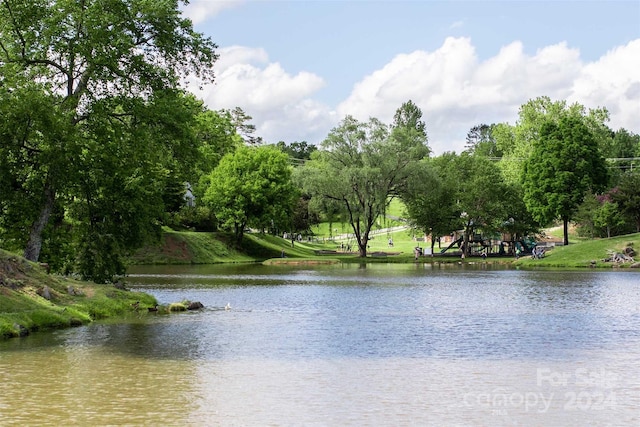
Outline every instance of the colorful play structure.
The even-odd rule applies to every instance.
[[[517,238],[507,233],[503,233],[505,234],[488,237],[477,234],[471,235],[469,241],[471,256],[492,255],[502,255],[531,254],[537,243],[532,237],[521,238]],[[462,233],[458,232],[451,235],[451,243],[445,248],[440,251],[442,255],[453,249],[457,253],[461,252],[461,248],[463,244],[464,238]]]

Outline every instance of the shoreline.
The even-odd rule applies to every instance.
[[[301,265],[305,266],[322,265],[383,263],[472,265],[499,265],[515,269],[596,270],[617,270],[640,271],[640,262],[604,262],[606,254],[640,247],[640,233],[612,238],[581,242],[552,249],[541,259],[534,259],[529,255],[518,258],[490,256],[484,259],[478,255],[462,259],[454,255],[425,255],[416,260],[413,254],[399,252],[390,253],[374,252],[365,258],[361,258],[354,254],[333,253],[325,255],[317,255],[318,245],[297,243],[292,249],[290,242],[274,236],[258,235],[250,237],[246,252],[228,252],[221,241],[211,247],[215,251],[199,248],[198,258],[191,258],[186,255],[196,252],[194,240],[216,241],[216,235],[210,233],[206,234],[171,232],[171,239],[162,239],[174,245],[176,241],[181,241],[180,259],[163,262],[136,263],[132,265],[180,265],[246,263],[262,263],[266,265]],[[123,284],[97,284],[48,273],[45,266],[25,260],[20,255],[0,250],[0,339],[24,336],[32,332],[50,330],[83,325],[102,319],[124,317],[138,310],[145,311],[153,307],[158,311],[157,302],[153,296],[140,292],[128,291]],[[161,312],[185,311],[189,301],[185,301],[160,308]],[[155,248],[156,253],[163,253],[164,247]],[[221,246],[226,257],[219,257]]]

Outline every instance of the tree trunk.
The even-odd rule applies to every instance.
[[[367,255],[368,234],[368,231],[363,233],[361,231],[360,224],[359,220],[355,221],[350,211],[350,219],[352,228],[358,245],[359,251],[359,257],[365,258]]]
[[[356,236],[358,242],[359,248],[359,256],[363,258],[366,258],[367,254],[367,249],[369,238],[369,233],[370,227],[368,227],[368,229],[362,234],[359,232]],[[358,226],[358,232],[359,230],[360,232],[359,228]]]
[[[366,258],[367,254],[367,242],[362,242],[358,241],[359,251],[359,257],[364,258]]]
[[[44,202],[38,218],[34,222],[31,227],[30,235],[24,250],[24,257],[31,261],[38,261],[40,255],[42,243],[42,234],[49,220],[55,201],[55,191],[52,184],[48,178],[44,190]]]
[[[563,218],[563,226],[564,242],[564,246],[569,245],[568,232],[568,218]]]
[[[434,253],[435,239],[433,233],[431,233],[431,257],[434,257]]]
[[[238,246],[240,246],[242,242],[243,238],[244,230],[245,226],[244,222],[243,224],[234,223],[234,232],[236,244]]]
[[[465,227],[463,238],[463,246],[462,251],[465,256],[470,256],[470,235],[472,231],[469,222]]]
[[[366,258],[367,254],[367,249],[369,237],[368,238],[369,233],[368,232],[362,233],[360,233],[360,229],[358,226],[356,230],[356,228],[353,229],[357,231],[355,234],[356,240],[358,244],[359,250],[359,257],[364,258]]]

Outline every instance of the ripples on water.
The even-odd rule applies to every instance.
[[[132,277],[164,303],[185,299],[202,301],[208,307],[222,307],[229,301],[234,308],[231,312],[210,311],[184,319],[184,328],[205,331],[210,348],[202,351],[203,357],[218,357],[217,343],[222,343],[225,356],[244,357],[262,351],[267,357],[385,357],[498,358],[538,357],[543,350],[545,357],[565,357],[565,352],[606,348],[621,341],[637,339],[639,334],[637,288],[629,289],[638,276],[551,272],[489,271],[446,271],[431,275],[418,271],[377,270],[364,272],[352,269],[334,272],[300,270],[278,275],[201,275],[181,276],[179,287],[175,286],[176,276],[156,275],[140,275]],[[233,344],[233,337],[243,337],[242,342]],[[275,339],[263,339],[275,333]]]
[[[27,352],[19,353],[20,344],[4,343],[0,369],[10,370],[10,359],[20,354],[22,367],[32,362],[34,373],[51,358],[64,367],[43,382],[48,384],[96,375],[110,411],[96,410],[93,419],[114,424],[113,410],[130,418],[132,424],[172,423],[173,417],[188,415],[191,423],[206,425],[572,425],[594,424],[636,425],[640,403],[640,281],[637,273],[440,269],[387,266],[303,269],[256,266],[167,268],[150,268],[129,277],[138,289],[154,294],[162,304],[188,299],[200,301],[208,308],[200,312],[166,316],[144,315],[125,323],[96,325],[51,334],[41,343],[36,336],[23,341]],[[89,419],[86,408],[96,404],[96,394],[73,395],[81,405],[79,422]],[[16,417],[18,401],[12,399],[4,407]],[[28,377],[13,374],[10,381],[28,383]],[[22,405],[20,414],[40,408]],[[63,410],[58,422],[71,412]],[[230,302],[232,310],[221,309]]]

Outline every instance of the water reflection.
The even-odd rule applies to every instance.
[[[35,342],[35,348],[28,352],[3,351],[0,355],[0,408],[1,414],[0,425],[43,425],[150,425],[175,424],[184,417],[184,413],[194,410],[194,378],[196,367],[193,363],[177,362],[172,359],[149,359],[136,355],[133,359],[131,353],[124,354],[107,346],[95,345],[101,338],[108,339],[115,331],[92,327],[58,333],[43,346],[41,340],[42,335],[38,334],[28,339]]]
[[[637,275],[620,272],[556,272],[376,265],[367,267],[271,268],[259,265],[237,266],[159,267],[136,271],[130,278],[137,288],[154,294],[164,304],[185,299],[202,301],[206,310],[175,315],[137,315],[125,322],[105,323],[0,343],[0,408],[2,425],[91,424],[180,425],[187,421],[196,425],[533,425],[636,424],[640,393],[640,282]],[[601,372],[610,382],[596,381]],[[220,311],[229,301],[233,309]]]
[[[241,275],[199,273],[182,277],[189,282],[180,283],[165,272],[132,276],[142,288],[154,293],[164,303],[186,298],[203,302],[208,307],[221,307],[230,301],[235,309],[230,313],[213,313],[191,320],[179,336],[189,340],[217,343],[222,338],[226,356],[249,357],[259,352],[273,358],[330,357],[384,357],[499,358],[536,357],[543,348],[547,357],[564,357],[565,353],[594,348],[603,348],[623,342],[628,336],[631,325],[638,326],[638,306],[626,307],[627,315],[607,312],[615,289],[623,293],[636,276],[584,273],[455,270],[447,269],[430,272],[409,267],[372,266],[363,272],[358,267],[310,270],[288,268],[275,270],[257,266],[246,267]],[[221,351],[212,349],[203,350],[204,357],[215,358]]]

